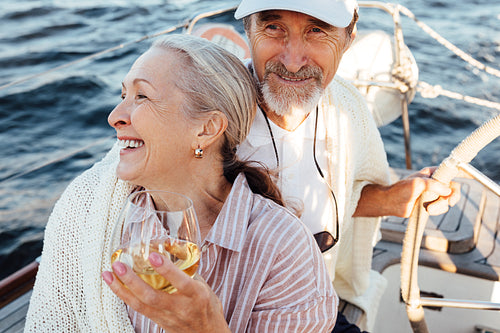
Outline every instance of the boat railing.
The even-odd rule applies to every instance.
[[[35,279],[38,269],[40,257],[37,258],[37,259],[23,268],[19,270],[5,278],[0,281],[0,308],[2,308],[33,288],[34,283]]]
[[[496,183],[474,167],[468,163],[459,163],[457,167],[461,170],[465,172],[468,176],[477,181],[481,184],[499,197],[500,197],[500,185]]]
[[[442,298],[420,297],[418,305],[425,307],[447,307],[467,309],[483,310],[487,310],[500,311],[500,303],[496,303],[492,302],[484,301],[459,300]],[[413,304],[412,306],[416,306],[417,304]]]
[[[219,9],[207,12],[203,12],[196,14],[190,19],[188,21],[185,31],[187,34],[191,34],[193,31],[195,25],[200,21],[205,18],[209,18],[218,15],[230,12],[236,10],[237,6],[232,7]]]

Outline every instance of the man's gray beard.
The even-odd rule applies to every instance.
[[[322,88],[318,86],[314,86],[312,89],[308,89],[305,91],[301,91],[298,87],[297,89],[286,87],[280,87],[273,92],[267,80],[262,84],[261,92],[265,103],[269,109],[279,116],[290,115],[298,112],[307,115],[316,108],[323,92]]]

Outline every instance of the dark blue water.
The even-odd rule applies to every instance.
[[[0,279],[40,255],[44,228],[52,206],[69,181],[102,157],[112,144],[114,131],[107,124],[107,115],[119,101],[121,81],[135,58],[149,46],[148,40],[79,64],[0,90],[0,139],[3,143],[0,171]],[[160,31],[177,24],[197,12],[236,5],[238,1],[127,0],[99,1],[66,0],[16,1],[0,0],[0,85],[59,66],[111,47]],[[416,1],[405,0],[399,2],[453,43],[485,64],[500,68],[500,0]],[[415,168],[437,164],[448,155],[452,148],[483,122],[499,112],[446,98],[425,99],[417,95],[410,107],[412,135],[413,163]],[[403,17],[405,39],[419,65],[421,80],[463,94],[500,102],[500,79],[473,69],[420,30],[411,20]],[[381,129],[391,165],[404,168],[403,143],[401,121],[397,121]],[[500,183],[500,140],[496,140],[480,153],[473,164],[494,180]],[[391,28],[391,24],[383,23],[387,15],[375,10],[361,10],[360,28]],[[216,20],[229,21],[231,16],[221,16]]]

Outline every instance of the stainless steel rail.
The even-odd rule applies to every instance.
[[[204,13],[197,14],[190,19],[185,31],[187,34],[191,34],[194,26],[199,21],[204,18],[212,17],[213,16],[222,14],[227,12],[234,11],[236,10],[237,6],[232,7],[219,9],[207,12],[202,12]]]
[[[437,298],[421,297],[420,300],[419,305],[423,306],[438,307],[448,307],[468,309],[489,310],[493,310],[500,311],[500,303],[481,301],[463,300],[449,299]]]
[[[489,178],[474,167],[471,165],[467,163],[459,163],[458,168],[462,170],[467,174],[476,180],[484,186],[500,197],[500,185],[496,183]]]

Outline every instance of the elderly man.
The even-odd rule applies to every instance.
[[[441,197],[426,207],[431,214],[440,214],[458,199],[458,192],[429,178],[432,169],[425,169],[416,175],[389,186],[388,166],[381,137],[362,97],[353,85],[335,75],[344,52],[349,48],[356,34],[357,4],[355,0],[242,0],[234,16],[243,20],[251,51],[250,69],[258,80],[261,99],[258,112],[249,136],[237,151],[240,157],[261,162],[278,173],[280,187],[290,206],[295,209],[313,233],[324,236],[327,231],[339,243],[324,253],[333,283],[340,297],[362,308],[367,315],[363,327],[371,328],[379,301],[385,286],[385,278],[370,270],[373,244],[378,240],[379,216],[392,215],[404,217],[409,216],[416,200],[424,190],[431,190]],[[346,331],[339,325],[337,331]],[[330,237],[322,238],[331,241]]]

